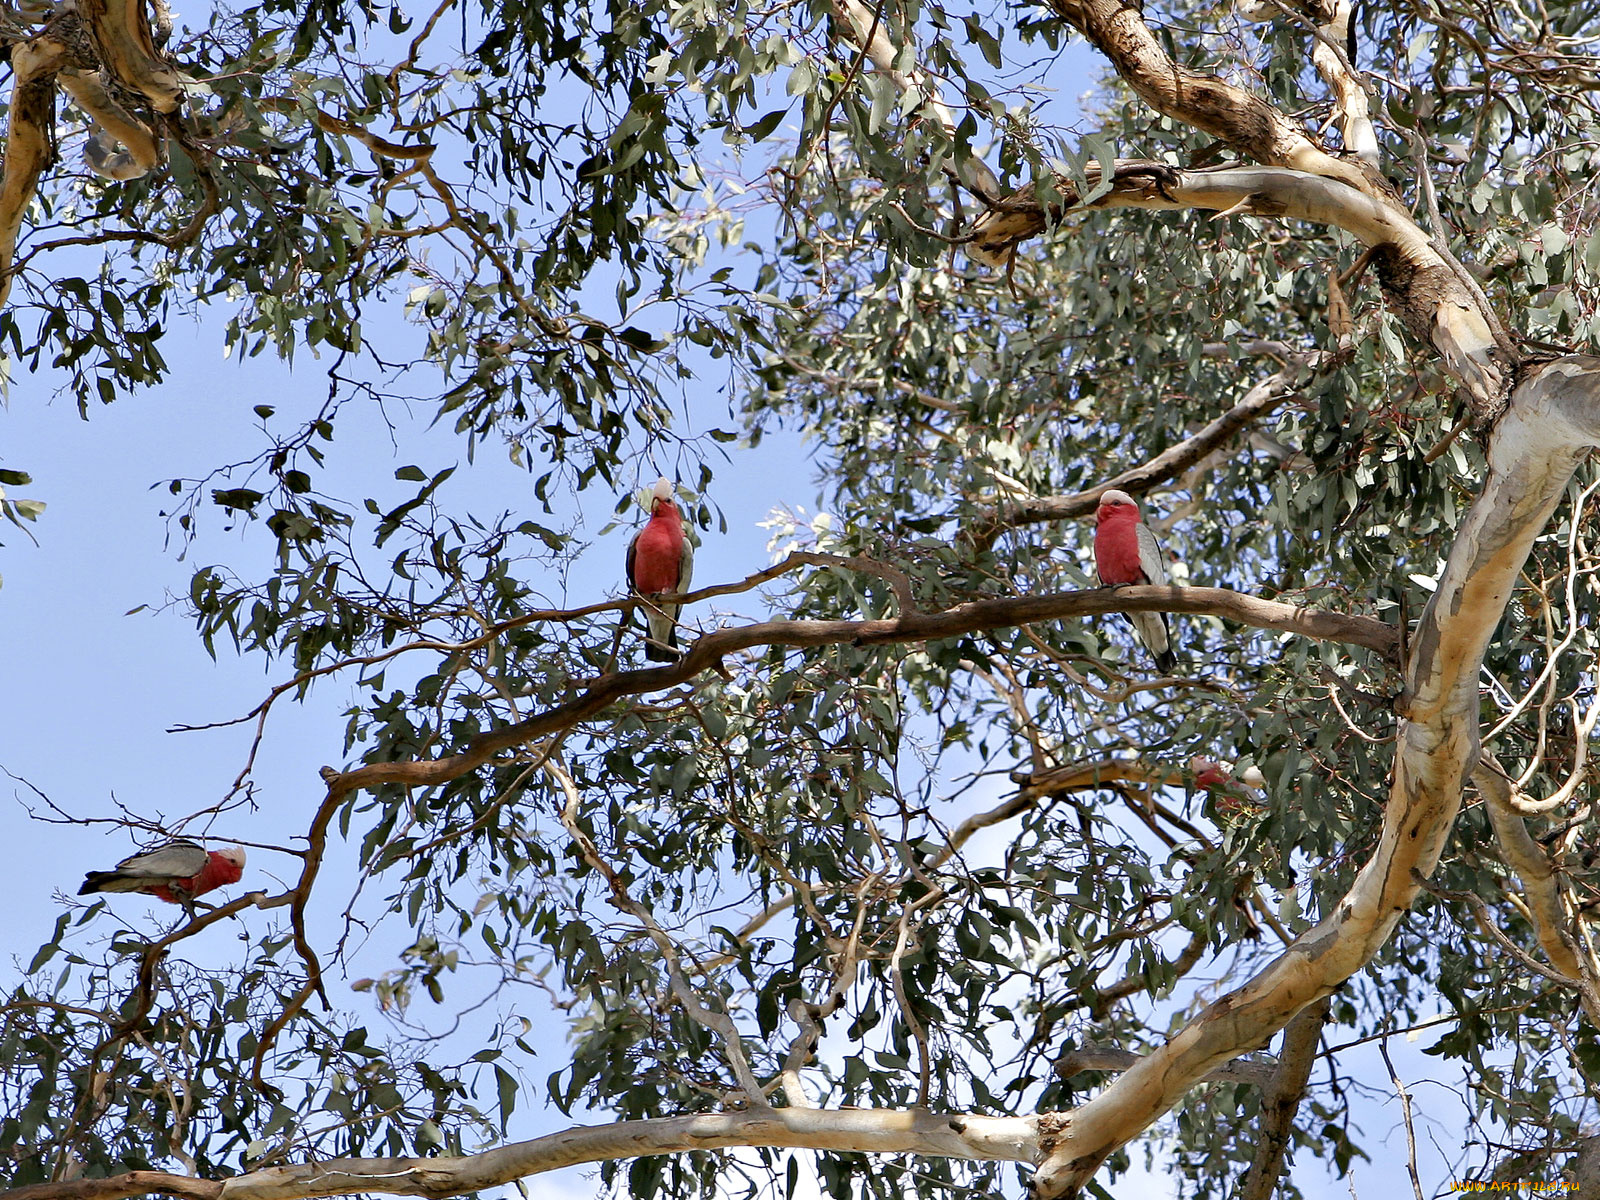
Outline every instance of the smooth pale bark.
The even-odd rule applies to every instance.
[[[1213,1003],[1166,1043],[1073,1113],[1040,1117],[1041,1146],[1046,1156],[1034,1181],[1037,1200],[1053,1200],[1085,1185],[1108,1156],[1167,1112],[1193,1083],[1217,1065],[1262,1046],[1306,1005],[1327,995],[1368,962],[1389,936],[1420,889],[1415,876],[1431,874],[1460,805],[1464,783],[1479,754],[1478,675],[1483,656],[1535,538],[1542,532],[1580,458],[1600,443],[1600,359],[1571,358],[1558,361],[1520,388],[1490,441],[1488,479],[1457,534],[1449,559],[1413,642],[1392,787],[1378,847],[1338,906],[1249,982]]]
[[[219,1200],[286,1200],[353,1193],[450,1196],[497,1187],[531,1175],[568,1166],[655,1154],[749,1146],[928,1155],[973,1160],[1030,1161],[1038,1153],[1033,1119],[866,1109],[838,1110],[787,1108],[626,1122],[604,1126],[580,1127],[461,1158],[332,1159],[312,1164],[266,1168],[224,1181]]]
[[[1524,889],[1525,904],[1535,926],[1536,936],[1552,968],[1575,982],[1585,977],[1577,951],[1566,931],[1567,916],[1561,897],[1561,886],[1550,859],[1529,834],[1524,819],[1510,807],[1510,781],[1486,766],[1479,766],[1472,774],[1473,781],[1484,798],[1485,806],[1506,864],[1518,877]]]
[[[356,1193],[445,1197],[492,1189],[554,1169],[640,1156],[735,1147],[766,1147],[924,1155],[971,1160],[1032,1162],[1039,1150],[1032,1117],[997,1118],[970,1114],[866,1109],[766,1109],[584,1126],[462,1157],[328,1159],[312,1163],[262,1168],[216,1182],[145,1171],[98,1179],[78,1179],[0,1191],[0,1200],[119,1200],[159,1192],[196,1200],[294,1200]]]

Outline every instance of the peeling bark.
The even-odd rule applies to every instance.
[[[158,116],[176,113],[184,91],[178,73],[157,48],[146,0],[80,0],[61,9],[40,36],[12,47],[13,87],[3,175],[0,179],[0,308],[8,301],[16,267],[16,253],[22,224],[44,171],[55,162],[54,133],[56,86],[64,87],[97,126],[88,146],[89,167],[105,177],[123,180],[141,177],[161,162],[163,146],[153,125],[130,111],[148,105]],[[158,20],[171,27],[165,4],[155,4]],[[121,153],[108,148],[113,141],[125,147]]]
[[[1173,62],[1136,7],[1121,0],[1052,0],[1051,8],[1079,31],[1108,58],[1120,77],[1156,111],[1210,134],[1261,163],[1339,180],[1359,191],[1388,191],[1388,183],[1362,163],[1338,158],[1311,140],[1297,124],[1269,104],[1241,88]]]
[[[175,112],[184,93],[177,73],[155,47],[145,0],[76,0],[76,6],[105,72],[118,85],[142,97],[159,113]]]

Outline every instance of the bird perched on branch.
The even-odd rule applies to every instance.
[[[692,572],[693,551],[684,529],[682,516],[673,498],[673,485],[663,476],[656,482],[649,500],[650,518],[629,543],[626,562],[626,574],[630,589],[643,600],[648,632],[645,647],[646,657],[654,661],[674,662],[679,656],[676,628],[681,604],[660,602],[659,597],[668,594],[681,594],[689,589]]]
[[[177,839],[157,848],[127,857],[112,870],[88,872],[78,894],[85,895],[97,892],[137,892],[189,907],[194,898],[218,887],[236,882],[241,878],[246,855],[242,847],[234,846],[208,852],[201,844],[188,839]]]
[[[1102,494],[1097,509],[1094,548],[1098,577],[1103,586],[1119,586],[1139,584],[1166,585],[1168,581],[1164,555],[1152,531],[1142,522],[1138,506],[1127,493],[1113,489]],[[1127,615],[1139,638],[1150,652],[1158,669],[1164,673],[1172,671],[1176,664],[1166,613],[1157,612],[1134,612]]]

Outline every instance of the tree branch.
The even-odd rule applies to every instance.
[[[47,33],[12,48],[11,63],[14,75],[9,124],[0,183],[0,309],[6,305],[14,278],[13,262],[23,218],[34,197],[40,177],[54,159],[55,76],[68,59],[68,47]]]
[[[969,1160],[1031,1162],[1038,1150],[1033,1117],[1001,1118],[920,1110],[764,1108],[752,1111],[630,1121],[602,1126],[584,1126],[462,1157],[331,1159],[306,1164],[263,1168],[217,1182],[152,1171],[135,1171],[105,1178],[44,1183],[0,1191],[0,1200],[122,1200],[159,1192],[194,1200],[293,1200],[358,1193],[447,1197],[498,1187],[535,1174],[570,1166],[646,1155],[745,1146],[764,1146],[864,1153],[921,1154]]]
[[[924,114],[954,140],[957,127],[953,114],[940,97],[937,86],[929,81],[921,68],[913,63],[907,71],[900,68],[901,55],[890,36],[885,24],[886,14],[882,3],[874,7],[857,0],[833,0],[833,9],[849,39],[878,72],[891,79],[901,92],[912,99],[915,111]],[[955,168],[946,168],[948,173],[986,201],[997,199],[1001,192],[1000,183],[986,163],[970,150],[963,154],[959,150]]]
[[[1167,611],[1217,616],[1251,626],[1366,647],[1384,655],[1392,652],[1398,640],[1394,628],[1377,619],[1305,608],[1218,588],[1128,587],[977,600],[934,614],[910,613],[894,619],[773,621],[719,630],[700,637],[677,663],[604,675],[571,700],[517,722],[473,737],[460,752],[433,760],[375,763],[338,775],[332,787],[338,795],[384,783],[429,786],[454,780],[506,750],[558,732],[599,712],[624,697],[667,689],[718,665],[730,654],[760,646],[808,647],[845,644],[864,645],[934,641],[990,629],[1116,612]]]
[[[158,113],[176,112],[183,95],[182,85],[176,72],[156,47],[151,33],[146,0],[76,0],[76,7],[104,69],[121,86],[144,97]]]
[[[1142,1055],[1126,1050],[1089,1047],[1071,1051],[1056,1061],[1054,1068],[1057,1075],[1067,1080],[1085,1071],[1123,1072],[1141,1061]],[[1244,1083],[1264,1089],[1270,1086],[1278,1071],[1278,1064],[1268,1058],[1238,1059],[1215,1068],[1196,1081],[1196,1085],[1212,1083]]]
[[[220,1200],[223,1183],[152,1170],[135,1170],[108,1177],[39,1183],[0,1191],[3,1200],[118,1200],[155,1193],[191,1200]]]
[[[268,1167],[225,1180],[219,1192],[189,1193],[196,1200],[287,1200],[358,1193],[446,1197],[502,1186],[524,1177],[568,1166],[648,1155],[741,1146],[764,1146],[868,1153],[923,1154],[970,1160],[1032,1161],[1037,1149],[1033,1118],[865,1109],[829,1110],[795,1108],[628,1121],[602,1126],[578,1126],[558,1133],[459,1158],[332,1159],[300,1165]],[[122,1200],[154,1190],[147,1186],[105,1187],[129,1176],[39,1186],[57,1189],[20,1198],[17,1192],[0,1192],[0,1200]],[[73,1191],[80,1185],[100,1186],[100,1191]]]
[[[1524,820],[1511,806],[1511,781],[1484,755],[1470,776],[1484,799],[1505,863],[1520,879],[1538,940],[1551,966],[1575,983],[1586,977],[1579,956],[1566,930],[1566,914],[1560,884],[1550,860],[1528,832]],[[1590,1012],[1590,1021],[1600,1027],[1600,1014]]]
[[[1162,114],[1207,133],[1264,164],[1285,167],[1342,182],[1364,193],[1387,186],[1359,163],[1337,158],[1312,141],[1300,127],[1271,105],[1237,86],[1182,66],[1168,56],[1136,6],[1120,0],[1051,0],[1051,8],[1086,37],[1112,64],[1119,76],[1144,100]]]
[[[1262,1097],[1262,1114],[1258,1128],[1256,1154],[1238,1192],[1239,1200],[1271,1200],[1282,1172],[1295,1116],[1306,1089],[1322,1030],[1328,1015],[1332,998],[1327,996],[1303,1009],[1286,1027],[1278,1066]]]
[[[1060,177],[1054,182],[1061,204],[1047,210],[1030,183],[975,220],[968,253],[989,266],[1006,265],[1020,242],[1039,233],[1070,208],[1207,209],[1225,214],[1297,219],[1342,229],[1375,251],[1372,257],[1384,294],[1413,336],[1433,347],[1471,395],[1476,424],[1486,428],[1503,412],[1514,360],[1496,337],[1496,320],[1458,275],[1458,263],[1442,254],[1404,208],[1386,192],[1362,191],[1341,180],[1284,168],[1231,166],[1202,170],[1181,170],[1143,160],[1119,160],[1114,164],[1111,190],[1084,205],[1075,182]],[[1086,182],[1098,187],[1102,173],[1096,162],[1086,168]]]

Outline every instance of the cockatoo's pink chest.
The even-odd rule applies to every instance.
[[[643,595],[676,592],[681,575],[681,564],[684,539],[681,517],[674,505],[667,503],[657,509],[638,536],[635,546],[633,587]]]
[[[177,889],[189,897],[195,897],[225,885],[238,882],[242,875],[242,864],[235,862],[221,853],[213,851],[201,871],[189,879],[172,885],[163,885],[148,889],[149,894],[169,903],[182,903],[180,897],[173,889]]]
[[[1100,581],[1107,585],[1140,583],[1147,580],[1141,562],[1138,532],[1139,522],[1137,510],[1131,508],[1112,510],[1098,518],[1094,542],[1095,560]]]

